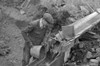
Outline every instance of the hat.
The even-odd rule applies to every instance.
[[[47,13],[46,12],[43,16],[43,20],[44,18],[46,22],[47,20],[47,23],[52,24],[54,24],[54,20],[51,14]]]

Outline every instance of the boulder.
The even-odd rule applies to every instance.
[[[92,54],[89,50],[86,55],[86,58],[91,58],[92,56]]]

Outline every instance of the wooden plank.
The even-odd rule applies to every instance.
[[[93,13],[79,20],[72,24],[67,26],[63,26],[62,29],[62,31],[63,37],[73,39],[71,38],[77,37],[84,33],[85,32],[90,28],[92,27],[100,21],[100,14],[96,13],[98,12],[93,12]]]

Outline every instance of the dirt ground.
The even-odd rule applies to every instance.
[[[8,46],[9,46],[10,52],[9,50],[9,54],[2,57],[1,55],[0,60],[0,66],[21,66],[22,52],[22,51],[24,40],[18,27],[12,22],[14,22],[12,19],[12,21],[9,19],[6,20],[8,21],[4,20],[5,24],[2,25],[2,28],[0,34],[0,38],[1,36],[0,41],[1,43],[0,44],[3,43]]]
[[[0,49],[0,66],[21,66],[21,61],[23,57],[22,57],[23,51],[22,50],[24,45],[24,40],[21,34],[21,30],[20,29],[23,29],[27,25],[27,22],[23,21],[24,20],[28,21],[28,19],[26,18],[26,16],[21,16],[17,10],[17,9],[14,8],[14,7],[11,7],[12,5],[16,5],[21,3],[17,3],[18,2],[22,0],[11,0],[11,2],[9,2],[10,0],[4,0],[7,1],[8,3],[2,3],[3,6],[5,4],[5,6],[7,5],[8,3],[12,3],[12,1],[14,1],[14,3],[17,3],[17,4],[12,4],[12,5],[9,5],[10,7],[5,7],[5,8],[3,8],[4,10],[3,14],[2,12],[0,12],[0,46],[1,46],[1,48],[2,48],[2,46],[5,47],[5,49]],[[100,0],[65,0],[67,5],[68,4],[68,7],[67,8],[69,8],[69,11],[70,11],[69,5],[75,5],[75,6],[78,6],[81,5],[82,3],[88,2],[93,8],[97,8],[100,7]],[[60,0],[58,0],[58,3],[61,3]],[[75,10],[72,10],[73,13]],[[3,0],[0,0],[0,1],[3,1]],[[2,6],[0,6],[1,8]],[[1,54],[3,54],[2,56]],[[31,18],[28,18],[31,19]],[[72,6],[72,7],[74,7]]]

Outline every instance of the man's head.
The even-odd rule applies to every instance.
[[[52,16],[50,15],[52,14],[46,13],[42,16],[44,17],[40,19],[40,25],[43,26],[52,26],[54,24],[54,20]]]
[[[46,12],[43,16],[43,19],[49,24],[54,24],[54,20],[51,14],[47,13]]]

